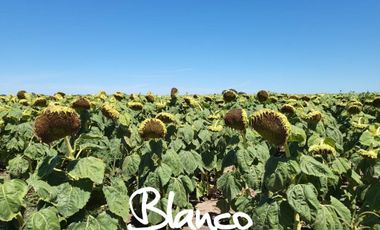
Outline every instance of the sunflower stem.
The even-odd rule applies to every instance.
[[[298,213],[295,213],[294,218],[294,223],[293,230],[301,230],[302,225],[300,219],[300,217]]]
[[[75,159],[74,155],[74,151],[70,143],[70,141],[69,136],[67,136],[64,138],[65,142],[68,151],[66,157],[69,159]]]
[[[289,147],[287,143],[286,143],[284,147],[285,148],[285,152],[286,158],[290,158],[291,156]]]

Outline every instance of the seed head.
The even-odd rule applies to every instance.
[[[162,112],[158,114],[157,113],[156,118],[167,124],[168,123],[175,123],[176,121],[176,119],[174,115],[170,113],[164,112]]]
[[[271,143],[277,146],[281,146],[285,145],[290,134],[291,126],[286,116],[281,113],[271,110],[267,109],[263,109],[253,114],[251,120],[251,124],[254,129],[265,139]]]
[[[154,95],[150,92],[148,92],[148,93],[145,97],[148,102],[152,103],[156,100],[155,99]]]
[[[109,119],[111,119],[115,121],[116,120],[119,118],[120,114],[112,105],[108,104],[104,104],[101,110],[102,114]]]
[[[260,102],[264,102],[268,100],[269,96],[268,92],[264,90],[260,90],[257,94],[257,97]]]
[[[309,151],[310,153],[320,155],[334,155],[336,152],[335,148],[332,147],[332,146],[322,143],[323,144],[318,144],[310,146]]]
[[[174,87],[171,89],[171,96],[172,98],[177,97],[178,91],[178,89]]]
[[[33,106],[44,107],[48,106],[47,105],[47,101],[45,97],[38,97],[34,100],[33,105]]]
[[[280,110],[282,113],[289,114],[294,114],[296,110],[292,105],[288,104],[284,104],[281,108]]]
[[[128,102],[128,107],[131,109],[136,111],[144,109],[143,108],[143,104],[139,102],[135,102],[131,101],[133,102]]]
[[[48,107],[36,118],[34,126],[34,131],[36,135],[42,142],[47,143],[60,139],[66,136],[72,135],[77,132],[80,128],[80,124],[81,124],[79,116],[72,108],[60,106],[53,105]]]
[[[243,131],[248,127],[249,123],[249,122],[246,111],[243,109],[231,109],[231,110],[227,112],[224,118],[225,124],[229,127],[238,130]]]
[[[150,118],[145,120],[140,124],[139,131],[140,136],[145,140],[153,139],[164,138],[165,136],[167,131],[165,125],[161,120],[153,118]]]
[[[362,156],[363,156],[367,158],[373,159],[377,159],[378,155],[378,151],[374,150],[364,150],[362,149],[357,152]]]
[[[79,98],[72,103],[72,108],[77,109],[83,110],[87,110],[91,108],[91,105],[89,100],[83,97],[81,97]]]
[[[223,98],[225,102],[229,102],[236,101],[238,95],[237,94],[237,93],[231,90],[227,90],[223,92]]]

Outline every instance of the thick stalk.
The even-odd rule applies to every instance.
[[[296,213],[294,217],[294,223],[293,230],[301,230],[302,225],[301,224],[300,217],[298,213]]]
[[[66,157],[71,160],[76,158],[74,156],[74,151],[70,143],[69,136],[67,136],[63,139],[65,140],[66,147],[67,145],[67,151],[68,149]]]

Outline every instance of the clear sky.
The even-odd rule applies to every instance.
[[[185,0],[107,0],[1,0],[0,7],[0,93],[14,93],[21,89],[50,94],[59,90],[69,93],[93,93],[103,89],[110,93],[115,91],[168,93],[171,87],[176,86],[183,93],[215,93],[227,88],[235,88],[240,91],[253,92],[262,89],[280,92],[301,93],[352,91],[380,91],[380,0],[374,0]]]

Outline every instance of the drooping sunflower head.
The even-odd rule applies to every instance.
[[[171,93],[170,94],[172,98],[177,97],[178,91],[178,89],[174,87],[171,89]]]
[[[221,125],[220,125],[214,124],[216,125],[212,125],[208,126],[208,130],[212,132],[221,132],[223,130],[223,126]]]
[[[309,123],[312,124],[317,124],[322,118],[322,114],[318,111],[312,111],[310,112],[306,115],[304,119]]]
[[[367,158],[373,159],[377,159],[378,155],[378,151],[373,149],[371,150],[365,150],[361,149],[358,151],[359,155],[360,155]]]
[[[254,129],[265,139],[274,145],[281,146],[285,145],[290,134],[291,126],[286,116],[279,112],[267,109],[263,109],[254,113],[251,118],[251,124]]]
[[[120,117],[120,114],[112,105],[108,104],[104,104],[101,109],[102,114],[109,119],[116,120]]]
[[[380,108],[380,96],[377,96],[373,99],[372,104],[373,106],[377,108]]]
[[[237,93],[231,90],[227,90],[223,92],[223,98],[225,102],[229,102],[236,101],[238,95],[237,94]]]
[[[168,123],[174,123],[176,122],[176,118],[173,114],[166,112],[162,112],[158,114],[157,113],[156,118],[167,124]]]
[[[91,105],[89,100],[83,97],[81,97],[79,98],[72,103],[72,108],[82,110],[87,110],[91,108]]]
[[[33,106],[42,107],[46,107],[47,105],[47,101],[45,97],[38,97],[34,100],[33,105]]]
[[[113,95],[114,98],[119,101],[123,100],[125,98],[125,94],[121,92],[117,91],[119,92],[115,92]]]
[[[335,148],[332,147],[332,146],[322,143],[323,144],[319,144],[311,145],[309,148],[309,153],[319,155],[334,155],[336,152]]]
[[[20,99],[19,102],[21,104],[27,106],[29,105],[29,103],[27,99]]]
[[[17,98],[20,99],[26,99],[26,93],[28,93],[24,90],[21,90],[17,92]]]
[[[190,96],[186,96],[185,98],[184,96],[184,102],[189,106],[193,107],[197,105],[197,102],[195,98],[194,100],[194,98]]]
[[[249,123],[248,117],[246,111],[243,109],[231,109],[231,110],[227,112],[224,118],[224,121],[226,125],[227,126],[234,129],[241,131],[243,131],[248,127]]]
[[[276,103],[278,101],[277,97],[273,96],[271,96],[270,95],[269,100],[271,103]]]
[[[294,114],[296,110],[295,107],[289,104],[285,104],[281,107],[280,111],[283,113],[288,114]]]
[[[257,99],[261,102],[263,102],[267,101],[269,97],[269,93],[268,92],[264,90],[260,90],[257,94]]]
[[[148,118],[141,123],[139,127],[139,133],[142,139],[147,140],[151,139],[155,139],[164,138],[167,132],[165,124],[160,120],[155,118]]]
[[[142,110],[144,106],[142,103],[133,101],[132,102],[128,102],[128,107],[133,110],[138,111],[138,110]]]
[[[212,102],[213,100],[213,98],[209,96],[204,96],[204,101],[207,102]]]
[[[148,102],[153,103],[155,100],[155,96],[150,92],[149,91],[145,97]]]
[[[52,105],[43,110],[41,114],[36,118],[34,126],[34,131],[36,135],[42,142],[47,143],[63,138],[63,137],[75,134],[80,128],[80,124],[81,124],[79,116],[72,108],[62,106]]]
[[[362,106],[363,106],[361,102],[356,101],[354,102],[350,102],[347,106],[347,111],[348,113],[353,115],[358,114],[362,111]]]

